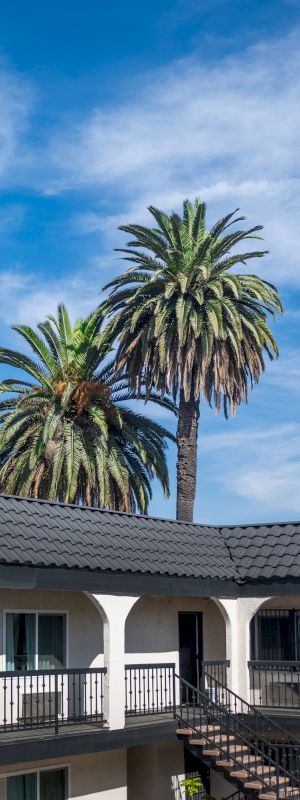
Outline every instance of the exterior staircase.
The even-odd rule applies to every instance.
[[[222,772],[227,780],[235,785],[244,797],[259,800],[300,800],[300,742],[276,723],[249,704],[210,675],[204,675],[203,689],[196,689],[177,675],[176,717],[178,721],[177,736],[184,739],[189,748],[214,769]]]

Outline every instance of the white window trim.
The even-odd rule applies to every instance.
[[[7,624],[6,620],[7,614],[34,614],[36,618],[36,631],[35,654],[35,669],[38,669],[38,626],[37,621],[39,615],[65,615],[65,651],[66,663],[65,668],[69,668],[69,611],[63,610],[42,609],[14,608],[9,608],[3,610],[3,671],[7,671],[6,635],[6,628]]]
[[[27,770],[20,770],[0,775],[0,780],[3,779],[5,780],[5,800],[7,800],[7,780],[12,777],[20,775],[31,774],[37,774],[38,778],[37,783],[37,800],[40,800],[40,787],[39,776],[41,772],[48,772],[65,769],[67,772],[67,791],[66,800],[70,800],[71,796],[71,767],[69,763],[58,764],[60,765],[47,766],[39,768],[34,768]]]

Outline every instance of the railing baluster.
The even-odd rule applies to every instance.
[[[249,661],[248,664],[250,679],[250,698],[253,705],[263,708],[300,709],[300,661],[269,661],[265,662],[261,661]]]
[[[14,670],[0,673],[0,693],[2,693],[2,720],[0,720],[0,731],[29,730],[53,725],[56,734],[60,725],[72,725],[76,721],[80,723],[87,720],[103,722],[103,676],[106,672],[106,668],[84,669],[40,670]],[[76,695],[76,686],[78,691]]]
[[[171,663],[161,664],[133,664],[125,666],[125,716],[146,716],[149,714],[162,714],[168,712],[174,714],[174,708],[176,700],[175,685],[175,664]]]

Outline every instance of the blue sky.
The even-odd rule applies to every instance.
[[[263,223],[269,256],[256,266],[260,275],[277,284],[285,305],[285,316],[274,324],[281,355],[279,362],[269,365],[260,385],[234,419],[227,422],[203,405],[199,441],[199,478],[195,518],[207,522],[241,522],[300,518],[300,310],[299,143],[300,121],[300,10],[298,0],[209,0],[142,0],[117,0],[109,4],[96,0],[55,0],[42,2],[13,0],[0,7],[0,224],[1,246],[0,273],[0,319],[2,343],[17,346],[17,336],[9,330],[14,322],[37,323],[63,299],[74,318],[96,306],[100,287],[123,267],[112,250],[124,241],[117,225],[126,222],[147,222],[147,204],[155,204],[169,211],[180,208],[182,198],[200,196],[207,202],[209,223],[238,205],[251,223]],[[155,484],[151,512],[163,516],[175,515],[175,448],[169,454],[172,498],[166,502]],[[166,425],[175,426],[159,412]],[[148,407],[146,413],[159,413]]]

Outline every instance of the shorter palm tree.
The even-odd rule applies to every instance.
[[[51,317],[37,326],[42,337],[29,327],[21,325],[13,327],[30,346],[38,361],[14,350],[0,348],[0,362],[26,372],[27,379],[7,378],[0,386],[0,393],[5,396],[0,403],[0,491],[27,496],[146,513],[151,495],[151,479],[157,477],[166,496],[170,495],[166,459],[167,440],[172,438],[171,434],[163,427],[123,404],[134,397],[127,378],[120,373],[117,378],[110,358],[111,340],[107,331],[101,332],[102,312],[98,310],[72,326],[65,306],[59,305],[57,319]],[[160,403],[160,397],[153,391],[151,398]],[[167,399],[164,404],[171,409],[172,405]]]

